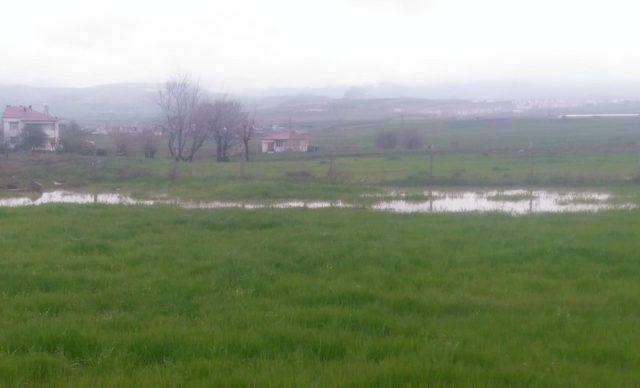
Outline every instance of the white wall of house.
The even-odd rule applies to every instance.
[[[19,136],[21,128],[19,119],[3,119],[3,142],[10,144],[17,144],[19,141]]]
[[[275,150],[274,141],[264,140],[263,140],[261,144],[262,152],[265,153],[275,152]]]
[[[294,152],[307,152],[309,144],[309,140],[294,140],[262,140],[262,152],[265,153]]]
[[[20,135],[25,126],[29,124],[33,124],[40,125],[43,129],[49,140],[45,146],[44,149],[51,151],[55,150],[59,142],[59,126],[58,122],[24,121],[19,119],[5,118],[2,123],[2,141],[11,145],[16,145],[20,143]]]

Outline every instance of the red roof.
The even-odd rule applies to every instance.
[[[263,137],[263,140],[308,140],[308,137],[306,135],[296,131],[297,130],[286,130],[288,131],[277,132],[265,134]]]
[[[25,121],[40,121],[53,122],[57,121],[57,118],[51,115],[46,113],[42,113],[35,110],[29,106],[6,106],[2,117],[10,119],[19,119]]]

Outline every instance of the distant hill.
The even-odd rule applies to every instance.
[[[39,87],[20,85],[0,85],[0,108],[9,105],[31,105],[36,109],[40,108],[45,104],[49,104],[51,112],[63,120],[75,120],[84,125],[95,125],[105,121],[114,124],[152,121],[156,119],[159,113],[154,100],[157,86],[152,84],[126,83],[128,84],[112,84],[80,88],[54,87]]]
[[[640,99],[640,83],[592,84],[564,84],[542,83],[492,82],[461,84],[446,83],[420,87],[403,86],[390,84],[379,84],[374,89],[378,94],[397,97],[432,98],[450,98],[480,100],[514,100],[537,99],[553,99],[577,101],[583,102],[589,100]]]
[[[261,92],[260,96],[275,96],[284,94],[297,95],[317,95],[332,98],[343,98],[383,99],[398,98],[438,99],[485,100],[557,99],[576,101],[625,99],[640,100],[640,83],[636,82],[624,83],[594,83],[574,84],[518,82],[478,82],[476,83],[442,83],[426,85],[416,85],[385,83],[356,86],[358,87],[341,86],[317,88],[308,88],[272,89]]]
[[[136,83],[120,83],[78,88],[64,87],[39,87],[24,85],[0,85],[0,108],[9,105],[31,105],[37,109],[41,109],[44,104],[48,104],[52,113],[63,120],[75,120],[83,126],[130,124],[152,122],[159,118],[160,113],[155,101],[158,86],[154,84]],[[292,109],[326,103],[331,99],[327,97],[310,94],[301,95],[289,94],[267,95],[256,94],[249,96],[231,96],[242,100],[250,110],[273,112],[284,111],[288,112]],[[212,98],[220,95],[215,93],[208,93]]]
[[[232,96],[243,100],[249,110],[254,110],[263,123],[286,124],[290,122],[306,123],[311,127],[335,121],[384,118],[396,115],[439,110],[471,110],[470,101],[505,101],[535,99],[554,99],[574,101],[590,110],[588,101],[616,102],[611,111],[635,111],[636,106],[621,106],[618,100],[626,99],[640,102],[640,83],[561,85],[526,83],[486,82],[463,84],[446,83],[422,86],[393,84],[389,83],[354,87],[340,86],[309,88],[271,89],[240,96]],[[119,83],[80,88],[60,87],[40,87],[20,85],[0,85],[0,107],[7,105],[30,105],[40,109],[44,103],[48,104],[52,113],[64,120],[75,120],[86,126],[146,123],[156,121],[161,115],[155,103],[157,85],[145,83]]]

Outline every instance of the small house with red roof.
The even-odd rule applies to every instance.
[[[269,133],[265,134],[262,138],[262,146],[261,148],[263,153],[295,152],[307,152],[309,148],[309,139],[307,135],[292,129],[286,131]]]
[[[0,127],[0,142],[11,148],[13,148],[19,145],[22,131],[26,126],[38,126],[42,128],[48,139],[46,143],[41,149],[51,151],[57,150],[59,143],[59,127],[58,118],[50,114],[46,104],[42,112],[36,110],[29,106],[11,106],[7,105],[2,116],[2,124]]]

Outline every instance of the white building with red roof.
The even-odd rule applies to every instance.
[[[265,153],[294,152],[307,152],[309,147],[309,139],[307,135],[292,129],[286,131],[270,133],[263,136],[262,141],[262,152]]]
[[[38,126],[42,128],[48,139],[46,143],[42,149],[50,151],[57,150],[59,143],[59,126],[58,119],[49,113],[48,106],[45,105],[43,112],[36,111],[30,106],[11,106],[7,105],[2,116],[2,125],[0,128],[0,142],[11,148],[15,147],[19,145],[22,131],[26,126]]]

